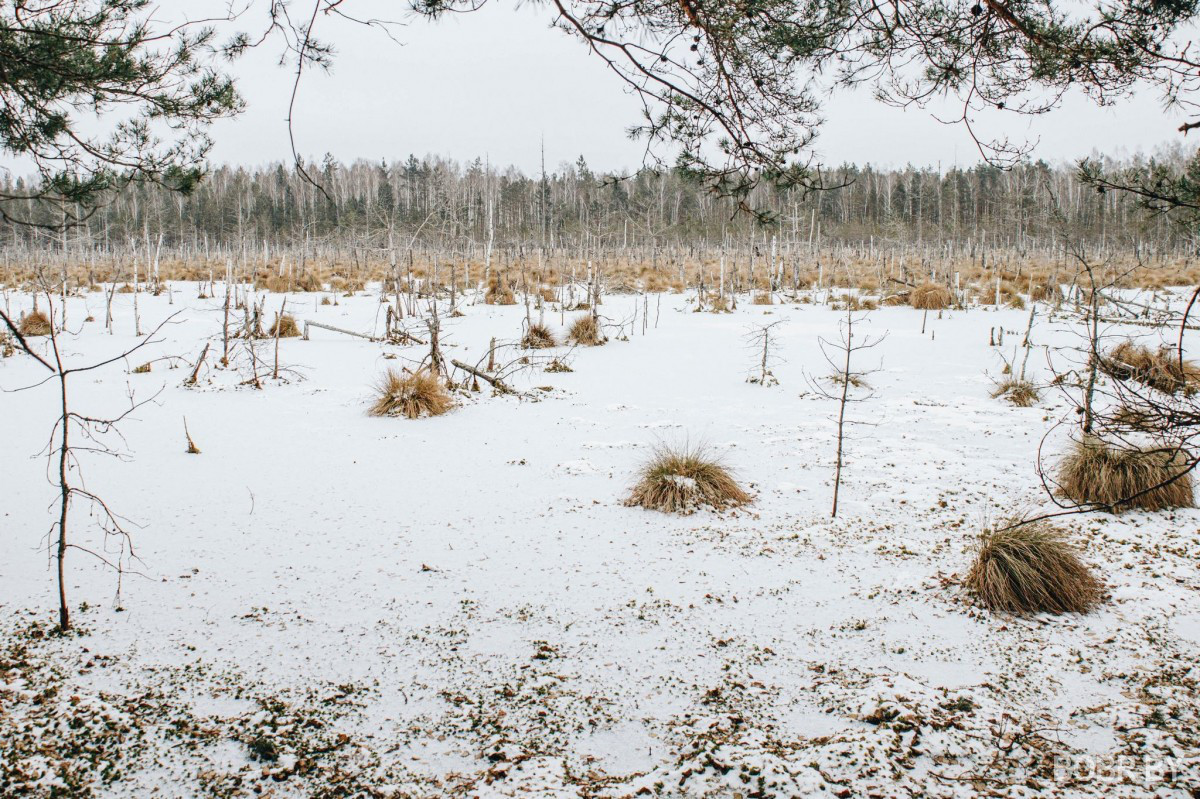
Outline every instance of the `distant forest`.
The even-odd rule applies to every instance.
[[[824,172],[827,182],[845,187],[807,195],[762,184],[750,196],[749,205],[773,214],[765,224],[676,171],[643,170],[628,176],[594,173],[584,159],[532,177],[513,168],[496,169],[478,159],[466,164],[439,158],[343,164],[328,155],[322,163],[305,165],[319,189],[290,164],[251,169],[216,166],[191,196],[182,196],[154,186],[132,186],[113,196],[82,225],[65,230],[43,230],[0,224],[0,247],[72,247],[117,250],[151,238],[165,246],[192,252],[231,247],[318,245],[396,247],[419,241],[422,246],[472,248],[490,241],[497,247],[618,248],[657,246],[718,246],[776,237],[789,243],[926,246],[949,242],[1033,249],[1052,246],[1065,235],[1109,247],[1193,248],[1193,229],[1148,213],[1129,195],[1086,188],[1076,178],[1077,165],[1030,162],[1006,171],[985,165],[939,171],[931,168],[882,169],[847,165]],[[1183,168],[1190,153],[1179,147],[1158,153],[1153,160]],[[1147,169],[1152,159],[1141,157],[1107,165],[1128,169]],[[22,182],[8,179],[3,188],[19,192]],[[52,226],[56,221],[46,212],[40,221]]]

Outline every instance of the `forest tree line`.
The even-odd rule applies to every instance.
[[[882,169],[848,164],[824,172],[825,182],[838,188],[806,194],[761,182],[749,198],[749,205],[770,215],[769,222],[736,210],[730,201],[706,191],[684,171],[641,170],[630,175],[592,172],[584,158],[537,175],[491,166],[478,159],[465,164],[435,156],[392,163],[359,161],[345,165],[328,156],[319,164],[305,165],[314,183],[293,166],[276,164],[260,168],[215,166],[189,195],[150,185],[132,185],[111,196],[80,225],[58,227],[51,211],[41,212],[42,229],[0,223],[0,246],[116,249],[151,237],[168,247],[197,250],[215,246],[293,246],[303,241],[393,247],[416,240],[437,246],[464,247],[493,241],[497,246],[600,247],[610,249],[666,245],[713,246],[776,236],[789,242],[923,245],[977,243],[1019,248],[1051,246],[1066,236],[1111,247],[1193,248],[1193,230],[1162,215],[1149,215],[1129,193],[1099,192],[1078,182],[1076,164],[1024,163],[1006,171],[983,163],[971,167]],[[1109,167],[1147,170],[1155,163],[1184,169],[1191,154],[1178,147],[1148,157],[1105,161]],[[20,192],[23,182],[8,175],[2,185]]]

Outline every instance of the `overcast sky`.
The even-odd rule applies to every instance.
[[[316,30],[338,48],[332,74],[308,73],[301,86],[296,128],[298,149],[308,158],[330,152],[343,161],[434,154],[466,161],[480,155],[495,164],[537,170],[543,136],[548,168],[583,155],[594,169],[625,169],[642,163],[642,145],[627,138],[626,129],[638,120],[639,105],[612,74],[577,41],[551,28],[546,7],[528,6],[518,9],[493,2],[477,13],[450,16],[435,23],[415,19],[399,30],[400,46],[378,32],[325,16]],[[824,163],[867,162],[882,166],[971,164],[979,159],[975,147],[963,127],[940,124],[928,111],[891,109],[862,92],[835,98],[827,106],[817,149]],[[1077,158],[1095,151],[1128,155],[1174,139],[1179,120],[1164,113],[1151,92],[1115,108],[1098,109],[1080,97],[1055,114],[1035,119],[1001,114],[986,131],[1039,142],[1034,154],[1052,161]],[[285,121],[292,76],[290,69],[277,67],[278,47],[266,47],[245,58],[235,66],[249,107],[243,117],[217,125],[214,161],[253,165],[290,158]],[[395,2],[376,5],[378,9],[396,8]],[[366,0],[353,7],[365,12]]]
[[[626,129],[638,121],[639,103],[581,43],[550,27],[551,15],[546,6],[515,7],[494,1],[475,13],[449,16],[435,23],[413,18],[398,31],[399,45],[380,32],[325,16],[318,21],[317,36],[333,43],[338,50],[332,73],[308,72],[300,88],[296,126],[297,146],[303,156],[319,158],[328,151],[344,161],[438,155],[466,161],[477,156],[532,172],[538,168],[543,137],[548,169],[583,155],[595,170],[622,170],[642,164],[642,145],[627,138]],[[928,111],[891,109],[862,92],[829,101],[817,147],[821,161],[835,165],[845,161],[882,166],[972,164],[980,157],[963,127],[940,124]],[[1096,151],[1117,155],[1152,150],[1161,143],[1178,139],[1179,119],[1165,114],[1150,91],[1135,100],[1114,108],[1098,109],[1079,97],[1055,114],[1035,119],[1004,114],[985,125],[986,134],[1039,142],[1033,155],[1052,161],[1077,158]],[[212,161],[249,165],[291,160],[285,120],[293,70],[278,66],[279,42],[253,51],[233,66],[249,108],[241,117],[217,124]],[[344,7],[361,16],[396,12],[397,0],[356,0]],[[203,0],[183,6],[189,14],[203,14],[205,3],[223,7],[224,0]],[[247,17],[236,26],[245,30],[260,19]]]

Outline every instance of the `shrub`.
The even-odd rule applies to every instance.
[[[412,419],[428,416],[442,415],[453,407],[453,400],[436,376],[426,369],[412,374],[402,374],[390,368],[374,387],[376,397],[369,411],[372,416],[402,416]]]
[[[534,349],[551,348],[557,346],[557,342],[551,330],[546,325],[534,323],[530,325],[521,342],[523,347]]]
[[[965,583],[968,590],[988,609],[1012,614],[1051,613],[1086,613],[1099,603],[1103,595],[1103,587],[1061,532],[1043,523],[1035,522],[984,533]]]
[[[993,398],[1002,397],[1015,406],[1020,407],[1030,407],[1040,401],[1040,396],[1038,390],[1030,381],[1010,378],[999,382],[991,394]]]
[[[655,450],[651,459],[642,469],[637,483],[625,504],[665,512],[688,513],[703,505],[721,509],[750,502],[751,498],[737,483],[726,469],[716,461],[708,458],[702,448],[690,449],[663,446]]]
[[[914,308],[924,310],[941,310],[949,307],[953,299],[951,292],[943,286],[930,282],[916,288],[909,293],[909,304]]]
[[[285,313],[280,316],[277,314],[274,324],[271,326],[266,335],[272,338],[276,337],[285,338],[300,336],[300,330],[295,319],[289,314]]]
[[[605,340],[594,317],[589,314],[576,319],[569,329],[568,339],[577,344],[587,346],[595,346],[603,344]]]
[[[1100,365],[1106,374],[1118,380],[1134,380],[1168,394],[1185,393],[1192,394],[1200,385],[1200,368],[1192,361],[1184,360],[1181,364],[1177,348],[1165,346],[1153,350],[1127,339],[1116,346],[1100,359]]]
[[[1132,507],[1150,510],[1194,506],[1191,474],[1185,474],[1189,458],[1182,450],[1166,447],[1145,449],[1112,447],[1094,436],[1089,436],[1076,443],[1060,464],[1058,478],[1060,494],[1077,503],[1094,503],[1107,506],[1115,514]]]
[[[50,335],[52,331],[50,322],[46,315],[40,311],[36,310],[23,317],[19,325],[19,331],[21,335],[26,337]]]

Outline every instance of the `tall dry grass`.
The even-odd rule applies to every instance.
[[[649,462],[642,467],[638,480],[625,504],[665,512],[688,513],[702,506],[722,509],[751,502],[751,496],[742,489],[726,468],[708,456],[702,447],[695,448],[660,446],[654,452]]]
[[[586,346],[596,346],[604,343],[605,339],[594,317],[589,314],[580,317],[573,322],[568,333],[569,340],[579,345]]]
[[[1057,478],[1060,493],[1072,501],[1083,504],[1100,504],[1117,513],[1132,508],[1151,510],[1194,506],[1192,475],[1185,473],[1190,459],[1183,451],[1168,447],[1139,448],[1111,446],[1093,435],[1073,443],[1071,449],[1060,463]]]
[[[1180,359],[1178,348],[1162,346],[1154,350],[1128,339],[1121,342],[1100,358],[1100,366],[1109,376],[1119,380],[1134,380],[1168,394],[1194,393],[1200,385],[1200,368],[1193,361]]]
[[[52,330],[50,321],[46,315],[37,309],[22,317],[18,325],[18,329],[22,336],[29,337],[34,337],[47,336],[51,334]]]
[[[453,408],[453,400],[436,376],[426,369],[412,374],[404,374],[390,368],[374,386],[375,398],[368,411],[371,416],[401,416],[411,419],[441,415]]]
[[[1036,613],[1086,613],[1097,605],[1103,597],[1103,587],[1062,532],[1041,521],[984,532],[964,584],[981,604],[991,610],[1021,615]]]
[[[909,303],[913,308],[921,310],[940,310],[949,308],[953,300],[953,296],[949,290],[941,285],[931,282],[919,286],[911,291],[909,297]]]
[[[529,349],[542,349],[555,347],[558,343],[553,333],[546,325],[535,323],[530,325],[521,341],[522,346]]]

